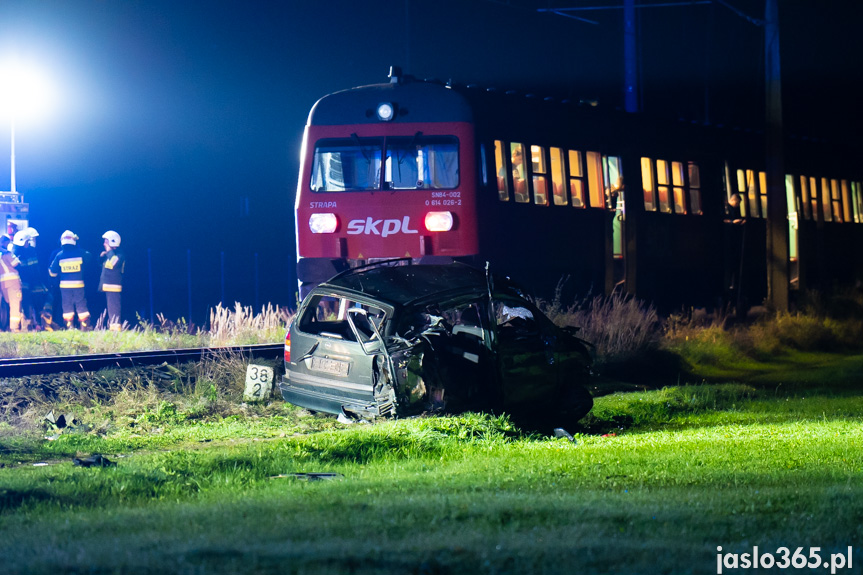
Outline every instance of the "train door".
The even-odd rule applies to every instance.
[[[802,206],[802,200],[795,191],[794,178],[791,174],[786,174],[785,180],[788,215],[788,231],[789,287],[792,291],[800,289],[800,263],[798,247],[798,241],[800,209]]]
[[[620,156],[602,156],[603,182],[605,192],[606,206],[610,216],[610,220],[607,230],[608,245],[606,250],[607,254],[606,260],[607,264],[606,281],[608,292],[616,289],[625,287],[626,277],[626,271],[625,211],[625,190]]]

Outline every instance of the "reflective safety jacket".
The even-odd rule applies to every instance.
[[[124,271],[125,263],[125,257],[122,251],[118,248],[112,248],[103,254],[103,258],[102,269],[100,278],[99,291],[106,292],[122,292],[122,275]]]
[[[16,267],[19,263],[19,261],[11,252],[4,252],[0,258],[0,283],[3,287],[14,286],[20,288],[20,277]]]
[[[63,245],[61,249],[57,254],[49,267],[49,273],[51,277],[60,277],[60,289],[85,288],[83,271],[84,266],[90,255],[87,251],[75,245]]]
[[[33,293],[45,293],[47,290],[40,276],[38,257],[36,248],[27,245],[23,246],[14,245],[14,250],[15,256],[19,259],[20,263],[17,269],[20,275],[23,290],[29,290]]]

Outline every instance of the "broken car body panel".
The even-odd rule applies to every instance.
[[[586,389],[591,361],[586,343],[553,324],[513,286],[502,280],[489,278],[484,271],[460,264],[414,266],[386,265],[349,270],[314,288],[303,301],[289,330],[290,354],[286,353],[286,376],[279,385],[286,400],[307,409],[357,418],[402,417],[426,412],[505,411],[511,413],[564,413],[574,421],[588,412],[593,403]]]

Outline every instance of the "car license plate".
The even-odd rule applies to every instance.
[[[349,364],[348,362],[331,359],[318,357],[312,357],[310,368],[313,370],[341,376],[347,375]]]

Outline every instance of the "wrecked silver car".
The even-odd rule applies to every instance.
[[[352,419],[371,419],[382,416],[401,417],[427,412],[492,411],[556,425],[571,425],[588,413],[594,403],[587,387],[591,362],[587,344],[569,330],[557,327],[520,293],[518,288],[479,269],[460,264],[434,265],[378,265],[345,271],[313,289],[302,302],[285,338],[285,376],[279,385],[286,401],[311,410],[335,414]]]

